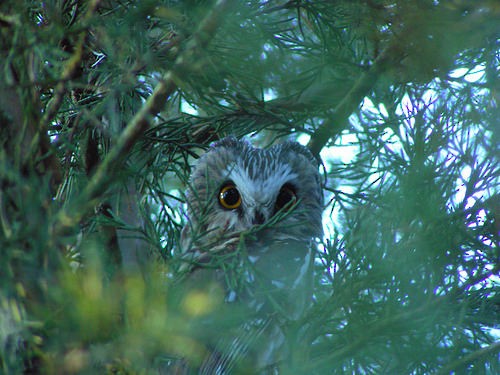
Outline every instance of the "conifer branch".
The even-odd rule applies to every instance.
[[[28,150],[25,154],[23,164],[27,165],[31,164],[37,154],[46,155],[44,160],[45,168],[52,172],[52,185],[55,189],[61,179],[60,164],[54,155],[47,132],[48,127],[57,114],[62,104],[64,96],[67,90],[67,83],[74,78],[77,71],[80,68],[84,54],[85,44],[88,34],[88,28],[84,27],[82,31],[79,33],[73,54],[67,59],[63,67],[59,81],[55,87],[53,96],[48,103],[37,127],[34,123],[29,125],[33,127],[33,135]],[[86,26],[95,13],[101,0],[93,0],[89,2],[88,8],[82,20],[83,25]]]
[[[152,94],[144,104],[140,110],[127,125],[108,154],[99,166],[77,200],[57,214],[53,230],[55,235],[75,226],[97,202],[97,200],[108,187],[116,171],[120,169],[131,148],[149,127],[153,119],[164,107],[167,100],[177,87],[176,82],[177,78],[176,73],[182,69],[184,71],[195,63],[197,53],[207,46],[213,37],[230,2],[226,0],[218,0],[212,9],[202,22],[190,40],[186,41],[186,47],[177,58],[171,70],[165,74],[155,88]]]
[[[321,368],[330,363],[334,363],[350,356],[357,351],[370,344],[370,339],[374,337],[379,337],[380,335],[390,331],[392,327],[405,323],[409,321],[414,321],[425,315],[428,311],[433,311],[439,304],[443,303],[444,299],[437,300],[434,300],[424,305],[403,312],[397,315],[387,318],[372,322],[372,324],[367,326],[362,330],[362,334],[358,337],[352,340],[352,342],[333,352],[318,358],[305,366],[301,369],[306,373],[315,369],[316,368]]]
[[[315,132],[311,138],[308,145],[313,154],[317,155],[330,139],[339,134],[349,126],[348,118],[357,108],[365,97],[375,85],[380,75],[397,66],[400,61],[406,58],[414,59],[415,50],[406,47],[412,46],[412,38],[419,38],[423,40],[434,33],[450,34],[450,30],[453,30],[453,35],[457,35],[449,52],[431,64],[432,70],[446,64],[447,59],[452,59],[460,50],[459,45],[463,48],[470,48],[468,41],[470,35],[475,35],[474,30],[480,30],[479,34],[486,38],[495,38],[497,34],[495,26],[498,22],[498,7],[494,7],[485,1],[473,11],[469,10],[467,14],[467,21],[456,22],[465,10],[454,7],[444,6],[439,10],[443,21],[439,26],[429,25],[429,29],[420,30],[421,24],[414,24],[413,20],[409,20],[398,33],[395,33],[387,48],[377,57],[373,64],[357,81],[341,101],[335,108],[333,116],[322,124]],[[430,18],[435,9],[431,7],[418,15],[423,19],[426,12]],[[434,44],[422,42],[418,47],[431,49]],[[405,11],[403,6],[400,11]],[[408,8],[412,9],[413,5]]]
[[[0,260],[7,272],[0,272],[0,316],[5,316],[5,332],[0,332],[0,362],[4,373],[82,372],[193,372],[213,348],[212,358],[230,354],[216,344],[220,335],[250,349],[236,370],[264,369],[284,373],[351,373],[356,371],[445,373],[496,369],[500,347],[494,327],[498,309],[496,276],[500,269],[498,258],[498,159],[495,146],[498,75],[498,20],[500,9],[490,0],[477,0],[474,4],[437,2],[331,2],[326,1],[242,2],[108,2],[93,0],[25,7],[21,1],[3,0],[0,25],[0,133]],[[266,236],[238,236],[242,262],[217,262],[215,285],[182,274],[188,285],[177,284],[180,242],[194,218],[183,211],[184,204],[200,197],[183,194],[192,159],[213,140],[228,134],[253,137],[260,146],[282,137],[296,139],[301,129],[311,135],[310,145],[315,153],[337,141],[325,160],[325,242],[317,246],[310,308],[303,314],[285,312],[277,294],[252,289],[263,284],[251,258],[255,248],[264,267],[286,269],[292,262],[279,256],[260,257],[262,244],[271,251],[274,217],[266,224]],[[276,326],[270,341],[266,334],[252,346],[246,319],[267,319],[270,313]],[[236,235],[227,231],[214,246],[221,250]],[[275,357],[260,343],[264,341],[285,349]],[[83,69],[90,61],[90,32],[97,54],[91,69]],[[225,292],[243,297],[234,303],[222,303]],[[64,116],[70,94],[78,105]],[[263,303],[263,316],[253,315],[253,306]],[[69,53],[61,60],[61,40]],[[66,174],[57,182],[54,173],[64,170]],[[99,6],[86,18],[91,3]],[[369,97],[375,107],[361,105]],[[269,285],[284,291],[274,280]],[[267,90],[277,97],[268,101]],[[188,102],[197,113],[185,109]],[[348,121],[357,115],[355,127]]]
[[[342,132],[349,125],[348,118],[360,104],[362,100],[370,91],[376,83],[378,78],[382,74],[396,62],[403,58],[403,52],[398,46],[397,41],[391,45],[382,53],[378,57],[370,68],[362,74],[349,91],[335,108],[333,116],[322,124],[315,132],[307,145],[313,154],[318,155],[323,147],[327,144],[329,140]]]
[[[500,341],[496,341],[490,345],[482,348],[471,353],[455,361],[440,369],[435,375],[442,375],[449,374],[455,372],[459,370],[465,366],[470,364],[478,360],[482,357],[498,354],[500,351]]]
[[[86,27],[79,34],[77,42],[74,48],[74,52],[66,62],[62,70],[60,79],[54,90],[54,94],[52,98],[49,102],[40,123],[40,132],[45,132],[48,126],[57,113],[62,103],[63,98],[67,88],[67,82],[73,77],[80,66],[84,53],[85,43],[88,33],[88,28]],[[92,0],[89,4],[83,19],[83,24],[86,26],[89,21],[93,16],[101,0]]]

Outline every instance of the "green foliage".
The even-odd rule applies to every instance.
[[[300,374],[347,373],[443,373],[499,373],[499,243],[500,221],[498,133],[500,78],[500,7],[495,0],[465,1],[178,1],[50,0],[42,2],[5,0],[0,4],[0,371],[4,373],[182,373],[186,363],[194,367],[202,361],[219,330],[246,319],[242,313],[223,301],[223,292],[210,285],[181,288],[176,281],[180,232],[185,222],[184,203],[191,163],[212,141],[232,133],[264,146],[283,139],[299,139],[324,159],[326,236],[318,245],[313,303],[302,318],[288,321],[290,360],[282,364],[280,373]],[[250,362],[243,373],[256,373]]]

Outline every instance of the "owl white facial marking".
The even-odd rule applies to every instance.
[[[306,147],[294,142],[287,142],[265,149],[255,148],[247,142],[228,137],[214,144],[198,161],[192,173],[188,194],[189,216],[192,227],[203,236],[216,237],[217,233],[231,234],[246,231],[256,226],[265,225],[266,238],[281,240],[296,239],[306,241],[322,233],[321,211],[322,207],[322,194],[317,162]],[[292,205],[293,209],[267,226],[277,212]],[[255,235],[261,239],[264,234],[259,232]]]
[[[249,229],[252,225],[259,225],[264,223],[270,219],[274,213],[274,209],[281,187],[298,177],[297,173],[294,173],[288,165],[271,163],[269,175],[259,179],[252,178],[243,164],[237,163],[225,169],[224,174],[227,175],[227,179],[233,183],[240,193],[242,201],[241,210],[232,214],[242,216],[247,219],[244,224],[245,229]],[[240,214],[244,211],[243,215]]]

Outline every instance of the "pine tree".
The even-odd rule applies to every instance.
[[[0,303],[0,373],[139,373],[180,371],[178,358],[195,366],[204,356],[211,332],[202,321],[225,306],[214,307],[209,296],[196,296],[171,282],[177,266],[180,231],[184,224],[185,190],[192,162],[213,141],[231,134],[264,146],[286,139],[298,139],[324,160],[326,236],[318,244],[313,302],[306,314],[294,323],[295,337],[289,362],[282,364],[280,373],[298,374],[351,373],[425,374],[500,373],[499,241],[500,223],[499,173],[500,5],[496,0],[392,1],[226,1],[4,0],[0,5]],[[248,366],[247,373],[259,371]]]

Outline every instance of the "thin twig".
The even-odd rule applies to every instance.
[[[85,43],[88,33],[87,25],[89,21],[93,16],[101,0],[91,0],[82,21],[83,29],[79,34],[73,53],[69,59],[67,59],[64,65],[58,82],[54,89],[54,93],[51,99],[48,103],[40,120],[37,128],[32,124],[35,129],[26,153],[24,155],[23,165],[30,165],[38,153],[44,155],[44,163],[47,169],[51,169],[52,175],[51,184],[53,189],[57,189],[61,179],[60,162],[55,157],[48,136],[48,129],[58,112],[63,101],[64,96],[67,90],[67,82],[71,80],[75,75],[81,64]]]
[[[341,348],[318,358],[309,364],[305,364],[302,370],[307,371],[311,371],[315,368],[319,368],[327,364],[346,358],[370,343],[370,338],[386,332],[394,327],[402,323],[411,322],[415,323],[420,318],[431,312],[443,315],[447,312],[440,311],[440,307],[446,305],[451,306],[457,299],[466,294],[469,288],[498,273],[500,266],[496,265],[492,270],[482,273],[471,279],[463,285],[454,288],[448,291],[447,295],[440,297],[436,297],[430,300],[425,304],[412,309],[408,309],[392,316],[384,319],[374,321],[364,327],[362,335]],[[442,370],[437,374],[449,374],[450,372],[483,356],[499,350],[500,341],[488,347],[474,352],[454,362]],[[328,314],[328,310],[321,311]],[[319,311],[313,311],[316,315]]]
[[[375,321],[370,325],[365,327],[361,336],[353,339],[353,341],[339,349],[318,358],[309,363],[305,363],[301,370],[305,373],[310,372],[316,368],[320,368],[330,363],[334,363],[343,359],[349,356],[365,346],[370,342],[370,338],[375,337],[381,333],[388,332],[391,328],[398,324],[410,321],[416,322],[414,321],[423,316],[426,312],[431,311],[438,305],[444,302],[446,300],[442,299],[440,300],[434,300],[425,305],[419,306],[414,309],[402,312],[389,318]]]
[[[149,128],[151,121],[164,107],[167,100],[177,87],[176,71],[184,70],[195,63],[196,53],[206,47],[213,37],[228,6],[231,2],[227,0],[218,0],[211,11],[201,23],[199,28],[187,42],[186,48],[177,58],[171,70],[164,75],[151,95],[140,110],[127,125],[114,146],[97,169],[77,200],[58,213],[52,232],[56,235],[77,225],[89,210],[97,204],[96,199],[100,197],[107,188],[112,180],[115,171],[120,169],[130,150],[144,132]]]
[[[83,53],[88,32],[88,28],[84,27],[84,29],[79,33],[77,42],[72,55],[65,63],[62,71],[60,79],[54,90],[54,94],[52,98],[49,102],[40,123],[41,124],[40,128],[43,132],[53,119],[57,113],[62,103],[63,98],[66,91],[67,82],[73,78],[80,65],[81,61],[83,57]],[[101,0],[92,0],[89,4],[82,21],[84,26],[86,26],[89,21],[93,16]]]
[[[449,364],[441,369],[435,373],[436,375],[447,374],[453,373],[463,367],[476,361],[482,357],[492,355],[498,354],[500,351],[500,341],[496,341],[490,345],[482,348],[471,353]]]
[[[374,86],[379,76],[389,68],[396,61],[402,58],[402,51],[398,46],[397,40],[381,54],[377,58],[372,66],[365,72],[361,76],[341,101],[334,109],[334,114],[329,121],[325,121],[315,132],[307,145],[314,155],[319,155],[321,150],[331,138],[337,135],[348,126],[348,118],[360,104],[362,100],[370,91]]]

